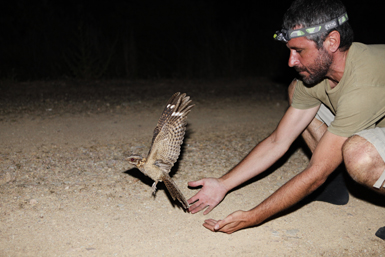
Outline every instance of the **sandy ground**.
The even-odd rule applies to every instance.
[[[374,194],[364,194],[365,190],[347,178],[352,193],[348,205],[338,206],[322,202],[313,202],[293,209],[257,227],[240,231],[231,235],[209,232],[201,225],[206,218],[220,219],[239,209],[246,210],[254,207],[306,166],[309,160],[306,148],[299,139],[282,160],[265,174],[228,194],[222,203],[208,215],[186,213],[173,201],[160,183],[155,198],[151,193],[152,181],[128,165],[124,157],[130,152],[147,154],[153,130],[164,105],[175,91],[187,92],[193,99],[195,106],[188,118],[188,129],[180,158],[171,175],[188,199],[198,191],[187,187],[187,182],[205,177],[218,177],[235,165],[260,141],[273,131],[287,107],[284,85],[263,79],[251,79],[203,81],[99,81],[90,82],[74,81],[19,83],[1,82],[0,90],[0,256],[385,256],[385,242],[374,235],[377,229],[385,225],[385,198]]]

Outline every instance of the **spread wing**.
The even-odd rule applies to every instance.
[[[181,94],[178,92],[171,97],[162,114],[154,131],[152,142],[147,159],[150,161],[160,161],[164,164],[162,168],[165,172],[169,172],[171,168],[179,157],[181,147],[184,137],[187,123],[186,120],[188,114],[193,106],[189,97],[185,94]]]

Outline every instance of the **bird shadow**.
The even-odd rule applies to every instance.
[[[131,176],[131,177],[135,178],[139,180],[143,183],[149,185],[151,187],[153,183],[153,180],[147,176],[142,173],[139,169],[135,168],[131,168],[131,169],[121,172],[124,173]]]

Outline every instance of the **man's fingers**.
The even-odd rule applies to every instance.
[[[220,231],[224,226],[228,224],[228,220],[227,222],[225,218],[224,220],[220,220],[215,224],[214,229],[216,231]]]
[[[211,178],[207,178],[199,180],[187,182],[190,187],[197,187],[202,186],[202,189],[196,194],[186,201],[191,205],[189,208],[189,212],[193,214],[198,212],[206,208],[208,208],[203,214],[205,215],[211,212],[211,211],[219,202],[224,196],[223,192],[221,192],[221,189],[217,179]]]
[[[231,214],[224,219],[222,220],[206,219],[203,225],[203,226],[210,230],[214,232],[221,232],[225,233],[230,234],[240,229],[247,227],[247,224],[241,219],[239,219],[241,214],[245,213],[242,211],[238,211],[232,214]]]
[[[214,232],[222,232],[229,233],[223,228],[225,228],[227,224],[228,226],[228,222],[224,220],[220,220],[208,219],[204,222],[203,226],[208,229]]]
[[[213,219],[208,219],[204,221],[205,223],[210,225],[213,226],[218,222],[219,221],[217,221]]]
[[[186,201],[190,204],[191,204],[195,202],[199,199],[197,196],[198,195],[195,195]]]
[[[188,182],[188,186],[192,187],[196,187],[204,185],[203,184],[203,180],[199,180],[197,181],[192,181]]]
[[[207,207],[208,207],[204,212],[203,214],[205,215],[211,212],[211,210],[215,207],[207,205],[203,204],[204,203],[199,204],[199,202],[193,205],[188,208],[189,212],[193,214],[198,212],[206,208]]]
[[[196,203],[194,202],[199,202],[199,200],[201,196],[201,191],[199,191],[199,192],[187,200],[188,203],[191,204]]]
[[[212,211],[214,207],[215,206],[209,205],[207,209],[202,213],[205,215],[206,215],[211,212],[211,209]]]
[[[216,231],[214,229],[213,226],[208,223],[204,223],[203,226],[208,229],[214,232]]]
[[[219,222],[217,221],[212,219],[209,219],[205,220],[205,221],[203,225],[204,227],[214,232],[216,231],[215,229],[215,225]]]
[[[199,192],[189,199],[186,201],[190,204],[191,204],[199,200],[200,190]],[[197,180],[199,181],[194,181],[188,182],[188,185],[191,187],[197,187],[201,185],[203,185],[202,180]]]
[[[193,214],[198,212],[208,207],[204,212],[203,214],[205,215],[209,213],[214,209],[215,205],[209,205],[206,203],[204,203],[198,199],[199,200],[195,201],[194,197],[193,197],[186,201],[190,204],[191,204],[189,208],[188,207],[189,212]],[[191,203],[195,203],[193,204]]]
[[[191,213],[193,214],[200,211],[206,207],[202,204],[203,203],[198,202],[193,205],[189,207],[190,214]]]

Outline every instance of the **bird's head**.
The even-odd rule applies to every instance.
[[[131,155],[127,157],[127,161],[131,164],[136,166],[137,167],[141,166],[141,164],[146,160],[142,157],[138,155]]]

